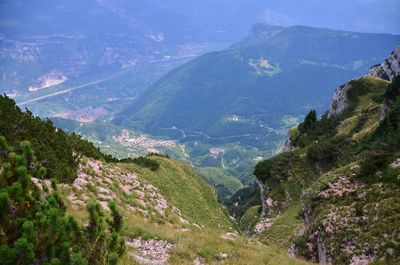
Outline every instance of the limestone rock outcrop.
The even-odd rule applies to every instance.
[[[347,94],[347,93],[351,87],[350,83],[348,82],[341,86],[337,89],[335,91],[327,116],[329,118],[336,116],[340,114],[348,107]]]
[[[368,74],[370,76],[379,77],[386,80],[392,81],[393,79],[396,75],[400,75],[400,46],[398,46],[390,55],[390,56],[386,59],[380,64],[371,67]]]

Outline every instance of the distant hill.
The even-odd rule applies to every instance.
[[[189,62],[167,74],[135,100],[132,105],[116,115],[114,122],[125,127],[138,128],[157,135],[170,135],[177,138],[177,130],[184,130],[187,135],[197,135],[207,142],[211,142],[217,138],[233,141],[243,136],[252,144],[256,146],[265,142],[265,134],[272,140],[279,129],[284,127],[288,119],[302,115],[312,107],[322,110],[327,107],[331,94],[331,88],[337,86],[346,80],[360,75],[366,72],[369,66],[381,61],[400,41],[400,36],[385,34],[372,34],[338,31],[300,26],[284,27],[269,26],[260,24],[255,26],[248,37],[224,51],[209,53]]]

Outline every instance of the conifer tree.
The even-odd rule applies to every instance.
[[[122,216],[114,203],[110,203],[111,220],[107,220],[106,216],[102,211],[100,205],[93,202],[86,207],[89,213],[89,223],[86,228],[82,226],[72,217],[66,215],[66,208],[60,196],[57,192],[57,184],[55,180],[52,181],[52,190],[42,191],[32,182],[31,178],[43,179],[47,174],[47,169],[38,163],[30,143],[26,141],[20,143],[15,150],[7,144],[5,138],[0,136],[0,148],[8,153],[0,157],[0,231],[2,235],[0,242],[0,264],[10,265],[47,264],[55,265],[62,264],[74,264],[78,265],[97,264],[101,265],[117,263],[125,248],[125,243],[123,238],[120,234],[122,227]],[[108,230],[105,221],[110,224]]]

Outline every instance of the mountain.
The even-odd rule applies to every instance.
[[[146,1],[125,1],[91,0],[84,3],[80,1],[31,1],[20,0],[16,1],[3,1],[0,5],[0,57],[2,62],[0,66],[0,91],[14,98],[20,106],[28,106],[34,113],[43,117],[60,117],[83,121],[92,121],[100,117],[107,117],[134,98],[165,73],[193,57],[224,45],[208,37],[199,23],[183,12],[168,8],[158,2]]]
[[[1,95],[0,114],[0,224],[3,236],[0,245],[0,264],[175,264],[217,264],[221,263],[250,264],[309,264],[291,257],[275,247],[248,241],[246,237],[238,233],[235,223],[217,201],[214,189],[198,176],[190,165],[181,163],[161,155],[150,155],[136,159],[119,160],[103,154],[90,143],[74,135],[70,135],[53,126],[51,122],[41,120],[28,111],[22,112],[11,99]],[[65,172],[68,177],[61,177],[60,172]]]
[[[383,59],[393,46],[400,42],[400,36],[395,35],[346,32],[300,26],[283,27],[256,25],[246,39],[221,52],[213,52],[199,57],[171,71],[137,98],[132,104],[117,115],[114,120],[116,124],[132,128],[138,128],[157,135],[172,135],[183,140],[200,138],[204,141],[223,140],[230,142],[240,139],[255,146],[264,145],[266,141],[275,141],[277,132],[292,117],[298,117],[312,106],[320,110],[327,106],[331,87],[336,86],[348,79],[360,75],[369,68],[366,67]],[[186,139],[176,136],[181,129],[188,135]]]
[[[347,82],[336,90],[328,111],[318,119],[315,111],[311,111],[300,125],[290,130],[286,145],[286,152],[258,163],[254,171],[258,186],[242,190],[233,196],[229,208],[240,220],[240,227],[248,233],[256,236],[263,242],[274,242],[293,254],[321,264],[398,264],[400,260],[398,223],[400,219],[399,190],[400,130],[400,62],[399,58],[400,46],[382,63],[371,68],[368,75]]]
[[[383,0],[377,5],[375,1],[313,1],[301,0],[295,5],[290,1],[273,1],[253,0],[244,2],[240,0],[193,1],[175,0],[170,1],[120,0],[89,0],[84,2],[75,0],[68,1],[64,0],[49,1],[5,0],[0,3],[0,56],[2,63],[0,67],[0,92],[5,93],[14,98],[20,106],[27,105],[34,113],[43,117],[59,117],[82,121],[107,120],[115,113],[131,103],[133,99],[167,72],[194,57],[209,51],[221,49],[243,37],[251,26],[259,22],[275,25],[304,25],[369,32],[381,32],[398,33],[398,26],[397,14],[400,7],[395,1]]]
[[[309,264],[284,253],[288,250],[292,254],[315,262],[338,264],[398,264],[400,255],[398,244],[399,201],[400,95],[399,47],[382,63],[373,67],[368,75],[347,82],[336,90],[328,111],[319,120],[312,110],[300,125],[290,131],[286,152],[259,163],[254,170],[259,187],[247,187],[233,196],[229,208],[239,219],[238,227],[218,203],[214,190],[198,176],[190,165],[180,163],[162,155],[152,155],[131,160],[117,160],[102,154],[89,143],[78,138],[75,143],[67,140],[74,138],[28,112],[22,112],[11,98],[1,97],[0,121],[2,129],[0,139],[0,202],[1,208],[0,223],[5,236],[0,244],[1,264],[38,263],[51,260],[50,264],[104,264],[131,263],[190,264]],[[47,169],[66,167],[72,168],[70,178],[60,178]],[[61,159],[63,155],[73,157],[73,161]],[[47,160],[49,154],[59,158]],[[246,233],[252,236],[251,241],[246,237]],[[63,154],[57,146],[65,150]]]

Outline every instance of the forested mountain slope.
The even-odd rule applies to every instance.
[[[313,28],[301,26],[285,27],[258,25],[252,29],[250,36],[225,51],[210,53],[195,59],[172,71],[166,75],[133,102],[131,106],[116,115],[114,123],[131,128],[138,128],[157,135],[168,135],[186,141],[197,139],[207,142],[214,142],[218,140],[226,142],[241,141],[245,144],[261,146],[281,138],[277,135],[291,117],[298,117],[312,106],[320,110],[324,109],[329,101],[331,87],[335,87],[346,80],[365,73],[371,65],[381,61],[400,41],[400,37],[395,35],[357,33]],[[177,130],[185,130],[187,137],[182,136]]]

